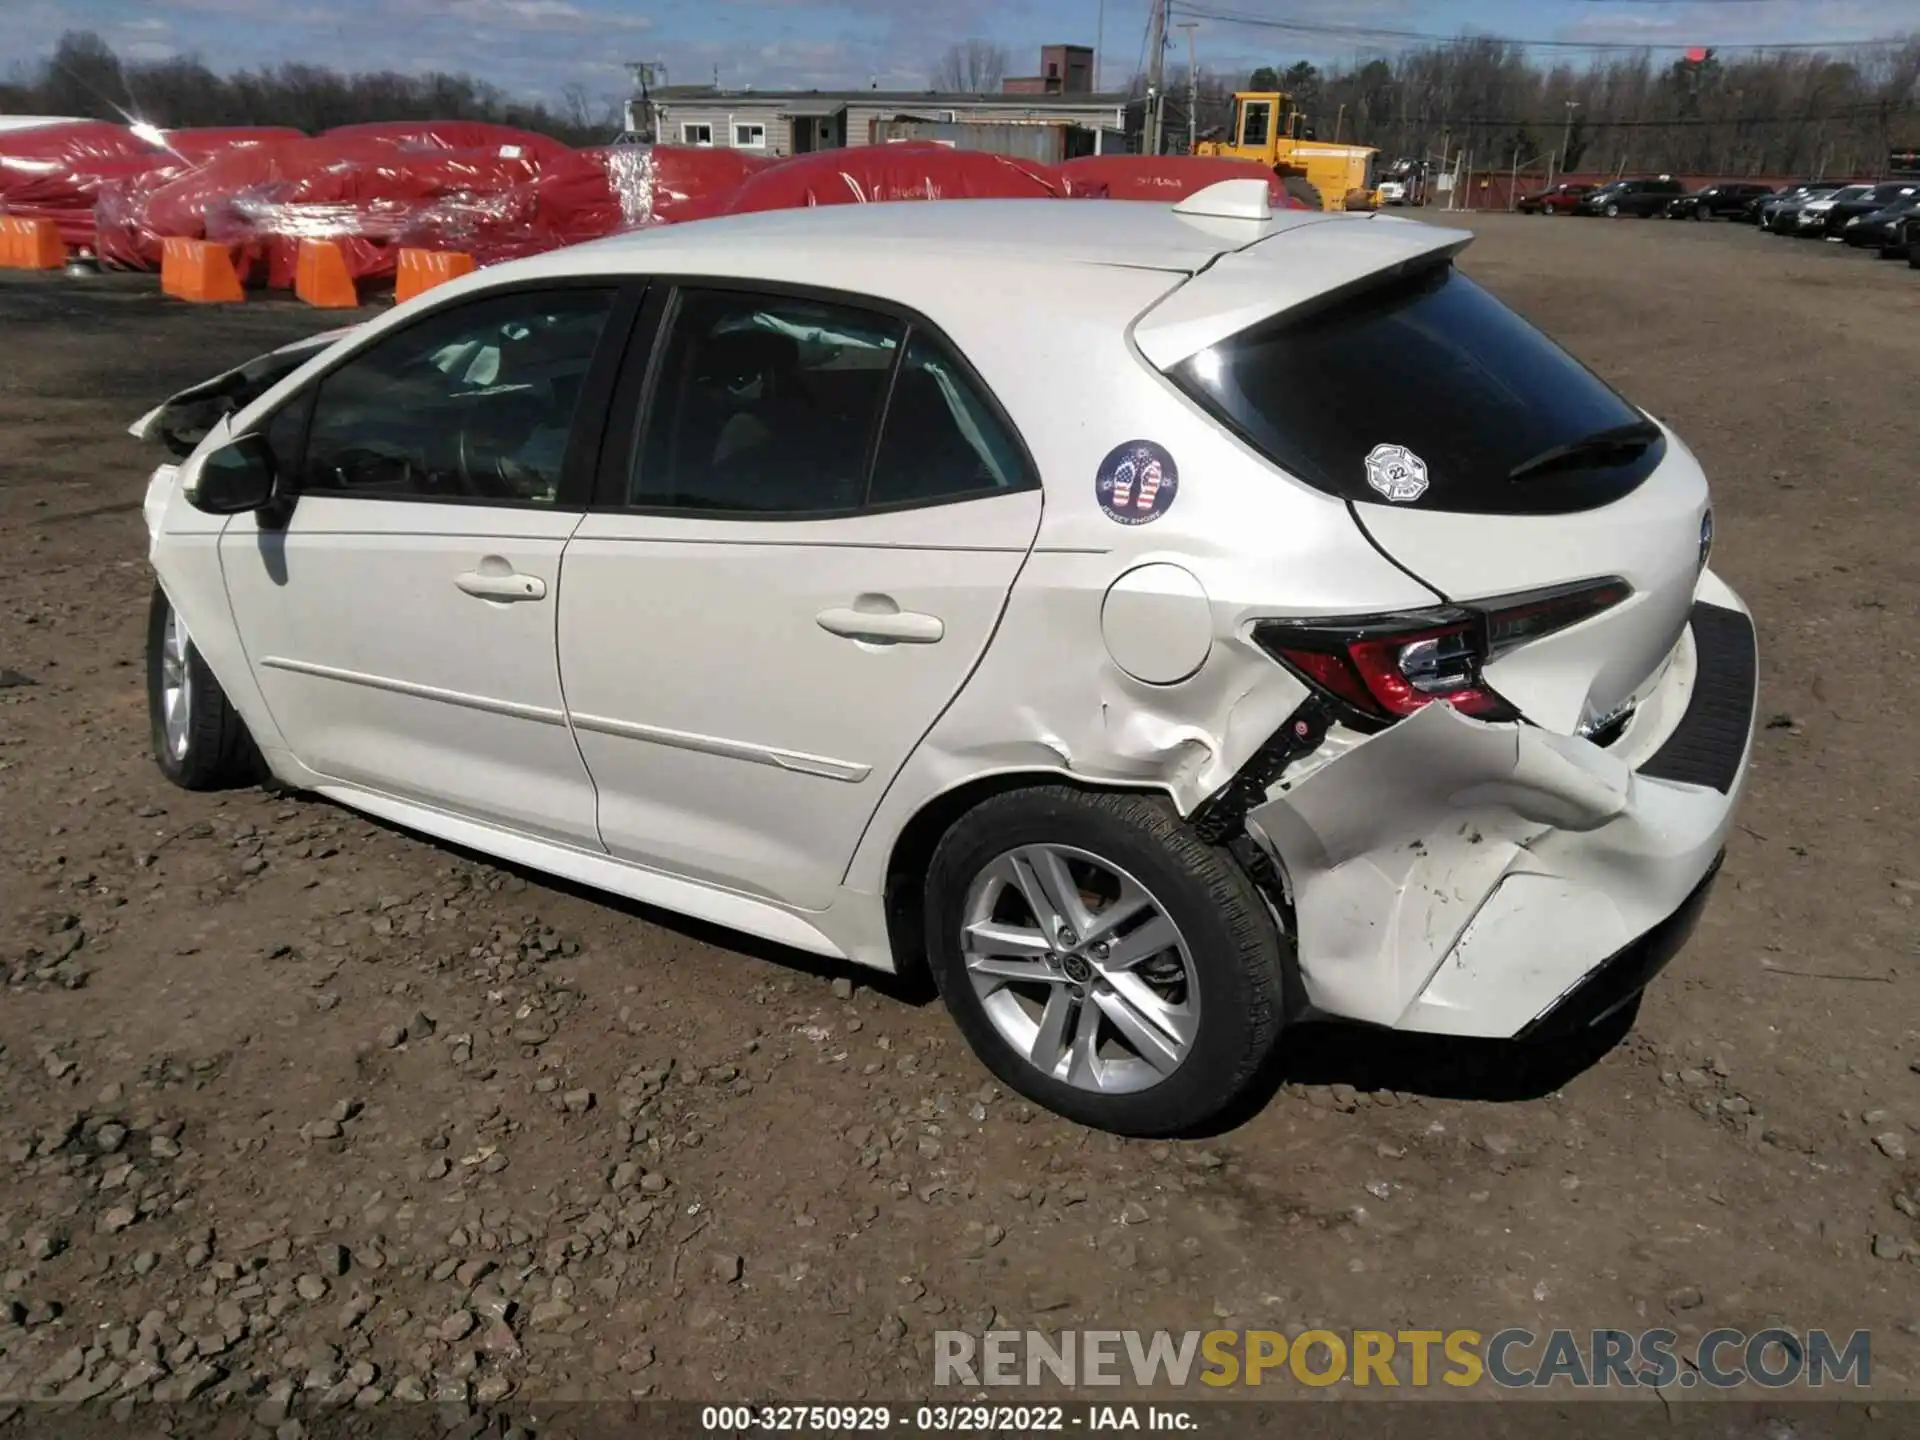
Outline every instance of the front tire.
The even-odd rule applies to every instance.
[[[152,746],[156,763],[169,781],[185,790],[206,791],[255,784],[262,778],[263,764],[242,719],[229,703],[163,590],[156,584],[150,602],[147,641],[146,672]]]
[[[1604,210],[1604,214],[1609,218],[1618,218],[1621,212],[1620,206],[1616,203],[1609,203]]]
[[[1010,792],[984,802],[953,825],[936,850],[926,881],[927,950],[936,983],[960,1030],[988,1069],[1013,1090],[1081,1124],[1129,1136],[1178,1135],[1205,1125],[1246,1095],[1272,1058],[1282,1028],[1286,943],[1259,891],[1225,851],[1201,842],[1162,799],[1047,786]]]

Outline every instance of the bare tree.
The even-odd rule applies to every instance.
[[[569,124],[580,129],[592,129],[595,123],[594,105],[586,86],[577,83],[570,83],[563,88],[561,96],[561,111]]]
[[[1565,62],[1539,67],[1522,47],[1496,37],[1472,36],[1321,70],[1280,57],[1252,74],[1249,89],[1287,89],[1322,137],[1330,136],[1343,106],[1347,123],[1342,135],[1399,157],[1470,150],[1479,162],[1530,167],[1554,153],[1558,168],[1603,175],[1644,172],[1734,177],[1879,173],[1893,150],[1920,144],[1920,33],[1894,44],[1839,47],[1833,51],[1713,52],[1658,62],[1649,51],[1610,54],[1580,69]]]
[[[146,62],[120,58],[93,32],[68,32],[47,61],[0,79],[0,112],[63,114],[119,121],[126,111],[163,128],[215,125],[289,125],[312,132],[358,121],[452,119],[495,121],[534,130],[574,144],[602,143],[614,127],[616,104],[597,104],[585,90],[571,86],[559,109],[513,99],[496,86],[466,75],[377,72],[346,74],[298,62],[220,75],[192,57]]]
[[[931,87],[937,91],[959,94],[985,94],[998,92],[1005,78],[1009,62],[1009,54],[1006,48],[982,39],[971,39],[949,47],[931,76]]]

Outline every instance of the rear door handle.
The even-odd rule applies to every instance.
[[[466,594],[489,600],[510,601],[544,600],[547,593],[546,583],[541,578],[516,572],[492,573],[485,571],[468,571],[455,577],[455,585]]]
[[[846,638],[876,643],[932,644],[940,641],[944,634],[944,623],[939,617],[915,612],[862,610],[850,607],[834,607],[820,612],[816,617],[818,625],[830,633]]]

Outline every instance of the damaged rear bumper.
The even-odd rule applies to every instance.
[[[1611,1017],[1639,995],[1690,940],[1721,867],[1723,856],[1717,856],[1707,873],[1681,907],[1647,933],[1588,973],[1574,988],[1520,1031],[1515,1038],[1530,1042],[1569,1038]]]
[[[1316,1012],[1407,1030],[1495,1038],[1540,1034],[1598,1019],[1632,997],[1687,938],[1720,859],[1743,786],[1754,726],[1756,658],[1751,620],[1737,596],[1708,573],[1672,674],[1662,682],[1637,739],[1633,728],[1611,749],[1527,726],[1483,724],[1437,704],[1335,754],[1246,811],[1246,831],[1279,861],[1291,886],[1301,983]]]

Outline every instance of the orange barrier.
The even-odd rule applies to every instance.
[[[0,217],[0,267],[26,269],[59,269],[66,263],[66,250],[52,221]]]
[[[427,290],[474,271],[477,263],[469,253],[411,248],[401,248],[398,253],[395,287],[395,302],[402,303]]]
[[[297,297],[315,308],[357,308],[360,302],[354,282],[348,271],[345,256],[336,242],[320,240],[301,240],[297,254],[294,291]]]
[[[206,241],[167,237],[163,243],[161,290],[167,295],[193,302],[227,303],[244,301],[245,294],[226,246]]]

